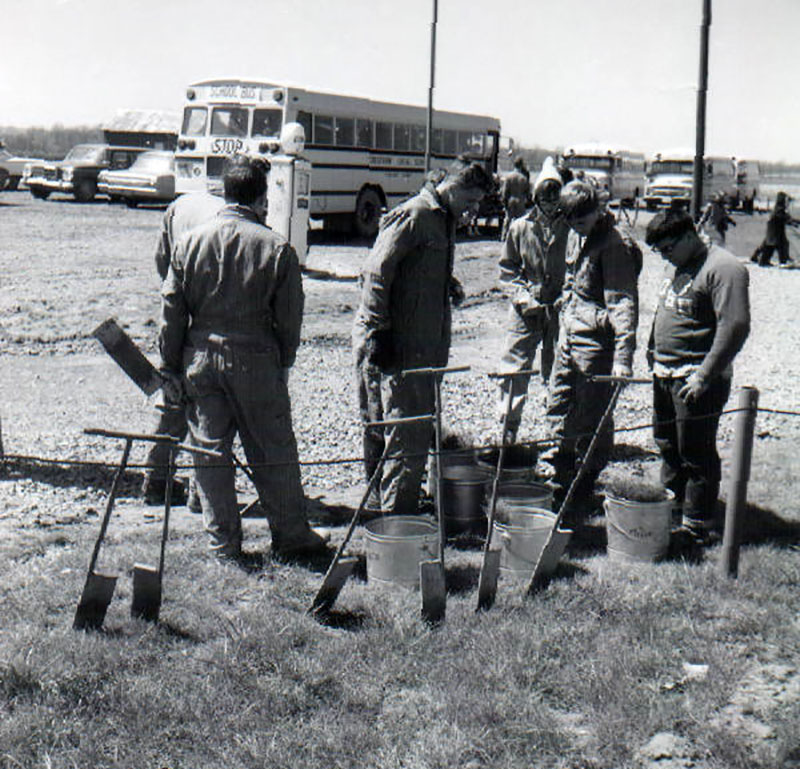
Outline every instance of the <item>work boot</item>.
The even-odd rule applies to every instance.
[[[284,537],[277,533],[272,536],[272,550],[273,556],[286,561],[306,559],[325,554],[328,550],[329,537],[323,537],[309,526],[295,534],[288,537]]]
[[[147,505],[159,505],[163,506],[165,502],[166,486],[166,479],[156,478],[146,475],[143,482],[142,489],[142,495]],[[186,500],[186,490],[183,482],[176,478],[173,480],[171,500],[171,506],[179,506],[184,504]]]

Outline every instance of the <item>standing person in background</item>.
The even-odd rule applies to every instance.
[[[787,264],[789,260],[789,245],[785,229],[786,225],[796,226],[800,223],[789,215],[789,199],[785,192],[777,192],[775,206],[768,219],[765,239],[751,256],[751,262],[756,262],[761,266],[770,266],[773,252],[777,250],[780,264]]]
[[[265,226],[268,164],[262,160],[237,155],[227,161],[223,177],[226,204],[212,220],[192,230],[177,243],[162,291],[162,318],[159,339],[163,371],[175,394],[185,393],[192,444],[224,454],[224,462],[198,455],[195,474],[211,551],[221,559],[241,559],[242,528],[236,497],[232,444],[238,433],[271,529],[273,555],[288,558],[303,557],[326,549],[325,541],[307,525],[287,382],[300,340],[304,300],[299,260],[291,245]]]
[[[614,216],[601,206],[595,185],[575,179],[564,187],[560,197],[560,208],[571,228],[566,250],[566,275],[563,290],[559,344],[550,385],[547,414],[556,445],[542,454],[538,470],[551,478],[556,503],[560,504],[610,400],[612,389],[611,383],[593,381],[595,375],[631,376],[638,321],[638,277],[642,264],[642,255],[637,246],[616,227]],[[613,443],[613,423],[612,419],[601,435],[584,479],[566,515],[571,524],[577,524],[591,503],[595,481],[608,460]]]
[[[181,237],[196,227],[212,219],[224,205],[225,200],[220,196],[199,192],[180,196],[168,206],[164,214],[154,257],[157,272],[162,283],[166,279],[174,247]],[[146,467],[142,490],[146,505],[164,505],[168,462],[170,447],[165,443],[152,443],[145,460]],[[182,407],[165,408],[160,412],[154,433],[168,435],[182,441],[186,436],[188,429],[185,411]],[[182,502],[186,492],[176,480],[173,486],[173,505]],[[199,512],[199,501],[196,497],[194,484],[191,483],[188,504],[193,511]]]
[[[515,159],[512,171],[501,178],[501,200],[504,210],[504,216],[501,240],[505,241],[510,225],[514,219],[523,215],[529,206],[531,201],[530,174],[523,157],[519,157]]]
[[[729,225],[736,226],[736,222],[729,216],[725,206],[725,194],[720,191],[714,195],[707,205],[698,223],[698,227],[704,230],[707,234],[712,243],[724,246],[726,239],[726,232]]]
[[[697,235],[690,215],[682,211],[666,211],[656,215],[647,226],[646,242],[674,267],[674,272],[664,280],[659,296],[648,346],[648,362],[653,372],[654,437],[662,456],[662,482],[675,494],[682,511],[682,535],[692,544],[709,544],[714,524],[721,472],[716,440],[719,418],[731,391],[732,363],[748,336],[750,325],[748,271],[730,252],[713,244],[708,246]]]
[[[534,184],[534,203],[530,213],[512,222],[504,243],[499,263],[500,283],[511,299],[506,330],[505,351],[502,361],[503,370],[510,373],[532,368],[537,347],[541,344],[541,375],[546,387],[550,379],[559,324],[559,303],[565,271],[565,254],[570,227],[558,209],[562,180],[552,158],[547,157]],[[506,443],[514,443],[521,420],[530,378],[526,376],[504,381],[501,388],[498,416],[504,418],[506,393],[509,386],[513,386],[514,392],[507,424]]]
[[[381,221],[380,230],[362,274],[361,298],[353,329],[353,347],[357,373],[360,411],[364,422],[431,414],[435,405],[431,378],[422,376],[402,377],[401,372],[406,369],[446,366],[449,354],[451,322],[450,302],[458,297],[454,294],[453,267],[456,226],[463,213],[480,202],[485,195],[494,191],[493,177],[479,164],[457,163],[437,185],[429,181],[417,195],[388,212]],[[430,423],[420,422],[364,431],[365,471],[371,477],[386,443],[389,447],[380,483],[380,508],[384,512],[412,514],[417,511],[422,477],[433,429]]]

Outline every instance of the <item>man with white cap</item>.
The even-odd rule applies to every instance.
[[[570,227],[558,209],[562,179],[551,157],[547,157],[534,184],[534,205],[528,214],[513,221],[505,239],[499,263],[500,282],[510,299],[504,354],[502,361],[503,370],[511,373],[532,368],[537,347],[541,344],[541,372],[545,386],[549,380],[554,358],[554,348],[558,333],[558,305],[565,273],[565,251]],[[509,386],[513,386],[511,409],[507,422],[506,442],[514,442],[520,424],[530,378],[524,375],[504,382],[501,387],[500,410],[502,419],[506,394]]]

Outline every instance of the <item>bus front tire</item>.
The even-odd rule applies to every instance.
[[[367,188],[362,190],[358,197],[356,207],[354,218],[354,223],[357,234],[363,237],[374,237],[377,233],[383,206],[383,202],[379,194],[373,189]]]

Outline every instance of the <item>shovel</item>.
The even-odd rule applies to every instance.
[[[99,629],[102,625],[115,588],[117,575],[96,573],[95,569],[99,551],[107,529],[121,480],[128,462],[133,439],[127,437],[120,464],[113,480],[99,534],[94,546],[83,591],[75,614],[73,625],[73,629]]]
[[[92,333],[101,343],[107,352],[113,359],[145,394],[149,396],[162,386],[163,380],[156,368],[143,354],[128,335],[117,323],[113,318],[109,318],[98,326]]]
[[[438,560],[420,562],[420,581],[422,597],[422,618],[433,625],[444,620],[446,604],[446,592],[444,572],[444,550],[446,539],[445,523],[442,505],[443,483],[441,468],[441,375],[471,370],[469,366],[458,366],[454,367],[426,367],[401,371],[403,376],[416,375],[432,375],[434,384],[434,467],[436,475],[436,512],[439,534],[439,556]]]
[[[353,570],[357,562],[357,557],[343,557],[344,551],[351,538],[360,516],[366,505],[368,498],[377,484],[380,477],[380,471],[385,461],[389,445],[385,445],[382,454],[374,471],[359,505],[353,515],[343,540],[339,546],[308,612],[320,614],[330,611],[343,587]],[[373,427],[427,420],[433,419],[432,415],[421,416],[367,423],[366,427]]]
[[[513,382],[509,381],[504,403],[501,444],[498,453],[498,458],[492,485],[487,526],[487,532],[483,550],[483,558],[479,578],[477,611],[484,611],[490,609],[495,600],[499,571],[501,551],[497,549],[492,550],[490,546],[494,527],[497,499],[505,452],[507,445],[507,427],[513,399]],[[515,377],[532,375],[537,372],[530,370],[523,370],[518,372],[504,373],[489,373],[490,377],[510,380]]]
[[[604,413],[593,435],[587,450],[560,506],[550,531],[538,558],[526,590],[526,594],[533,594],[544,583],[544,576],[541,570],[543,564],[549,560],[549,552],[554,546],[556,532],[578,486],[588,469],[590,460],[594,453],[600,435],[611,417],[617,401],[626,383],[651,383],[650,379],[640,379],[598,375],[591,378],[597,382],[610,382],[614,384],[614,390]]]
[[[131,617],[138,618],[154,622],[158,621],[162,599],[162,591],[166,544],[168,537],[173,481],[175,466],[175,457],[178,451],[183,450],[195,454],[201,454],[222,460],[224,456],[218,452],[177,442],[173,437],[170,441],[165,496],[165,501],[158,567],[135,562],[133,570],[133,591],[131,607]]]

